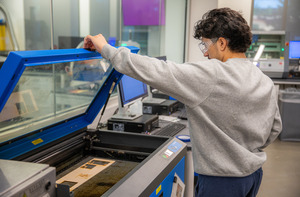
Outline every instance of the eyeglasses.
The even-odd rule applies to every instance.
[[[198,44],[198,46],[202,53],[205,54],[208,50],[210,46],[218,40],[218,38],[214,38],[212,39],[211,39],[207,41],[206,42],[202,41]]]

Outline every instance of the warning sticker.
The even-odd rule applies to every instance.
[[[173,153],[171,150],[167,149],[163,154],[162,156],[165,158],[169,158]]]

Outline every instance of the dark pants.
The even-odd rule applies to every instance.
[[[221,177],[213,176],[199,175],[198,173],[198,178],[197,183],[195,187],[195,197],[255,197],[257,194],[262,180],[263,172],[261,168],[252,174],[248,176],[244,177]]]

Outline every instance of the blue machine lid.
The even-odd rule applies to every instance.
[[[118,83],[122,76],[122,74],[116,71],[109,62],[102,58],[98,52],[89,51],[85,49],[61,49],[57,50],[25,51],[10,52],[4,64],[0,69],[0,159],[11,159],[84,128],[91,124],[105,103],[114,82]],[[137,53],[139,49],[135,47],[128,47],[133,53]]]

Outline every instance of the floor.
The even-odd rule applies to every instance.
[[[267,160],[263,167],[263,174],[264,172],[262,183],[257,197],[300,197],[300,142],[289,142],[281,141],[278,139],[265,149],[267,155]]]

